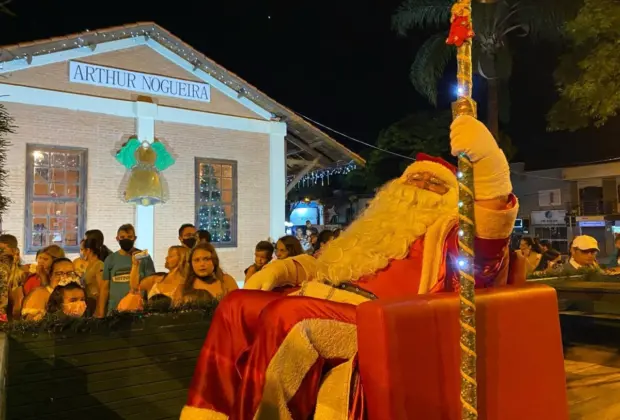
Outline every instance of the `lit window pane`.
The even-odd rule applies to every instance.
[[[69,184],[78,184],[80,180],[79,171],[69,170],[66,173],[66,183]]]
[[[79,185],[66,185],[65,188],[65,193],[67,197],[76,198],[80,197],[79,196]]]
[[[221,198],[222,203],[232,203],[233,199],[233,195],[232,191],[223,191],[222,194],[222,200]]]
[[[76,252],[79,247],[79,242],[84,233],[85,216],[85,209],[81,208],[84,204],[80,196],[86,180],[82,178],[85,170],[85,150],[63,150],[55,147],[37,146],[28,146],[27,163],[31,169],[29,173],[26,193],[31,203],[27,214],[30,219],[26,221],[26,252],[33,252],[51,244],[56,244],[64,248],[68,252]]]
[[[42,151],[34,150],[31,155],[34,163],[34,166],[41,167],[48,167],[50,162],[50,157],[48,152]]]
[[[67,154],[66,159],[66,167],[69,168],[79,168],[80,166],[80,155],[78,154]]]
[[[224,190],[232,190],[233,188],[233,179],[229,178],[222,178],[221,181],[221,189]]]
[[[34,182],[37,183],[48,183],[50,180],[49,171],[51,171],[47,168],[41,167],[35,167],[34,170]]]
[[[236,245],[235,221],[237,216],[235,212],[235,193],[237,180],[233,176],[235,169],[235,163],[210,162],[206,159],[199,163],[198,179],[196,180],[198,189],[196,197],[196,224],[198,228],[207,230],[211,233],[212,243],[232,246]]]
[[[58,183],[56,184],[50,184],[49,189],[49,195],[53,197],[64,197],[66,194],[66,185],[64,184]]]
[[[53,152],[51,155],[51,162],[53,167],[58,168],[64,168],[66,159],[65,158],[65,153],[61,152]]]
[[[46,197],[50,196],[49,188],[49,184],[34,184],[33,188],[33,192],[34,196],[39,197]]]
[[[43,216],[47,217],[48,213],[49,202],[35,201],[32,204],[32,215],[36,217],[37,216]]]

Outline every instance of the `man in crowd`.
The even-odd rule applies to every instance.
[[[106,315],[106,306],[108,312],[116,310],[121,299],[130,292],[129,278],[132,266],[132,255],[141,251],[134,247],[136,239],[135,230],[132,224],[126,224],[119,227],[116,238],[120,246],[120,250],[109,255],[104,262],[103,275],[104,284],[99,294],[99,301],[97,305],[97,316],[102,317]],[[140,280],[155,273],[153,259],[148,255],[140,260]]]
[[[186,248],[192,249],[196,244],[197,240],[197,230],[193,224],[183,224],[179,229],[178,234],[179,232],[179,240],[183,246],[188,247]]]

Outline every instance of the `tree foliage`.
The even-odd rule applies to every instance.
[[[353,172],[347,176],[348,185],[352,187],[363,186],[370,192],[388,181],[401,175],[405,168],[412,163],[413,159],[418,152],[422,152],[437,156],[445,154],[449,151],[449,129],[451,122],[451,115],[450,112],[427,112],[413,114],[393,124],[380,132],[376,144],[378,148],[394,153],[394,154],[379,150],[374,150],[369,153],[365,169]]]
[[[375,145],[382,150],[372,150],[365,155],[367,165],[363,168],[349,173],[346,178],[346,186],[353,190],[370,193],[388,181],[400,176],[408,165],[412,163],[417,153],[422,152],[435,156],[445,156],[450,154],[450,126],[453,118],[449,111],[435,111],[412,114],[381,131]],[[510,161],[517,151],[510,137],[504,133],[500,133],[498,143]]]
[[[6,194],[6,184],[8,172],[6,169],[7,157],[7,150],[10,145],[8,138],[8,135],[14,132],[14,126],[12,117],[8,113],[5,107],[0,103],[0,221],[2,221],[2,217],[11,201]]]
[[[567,24],[566,31],[571,43],[569,51],[561,57],[560,62],[554,74],[559,94],[559,98],[548,114],[548,126],[550,130],[575,130],[590,125],[601,126],[611,117],[616,115],[620,106],[620,61],[618,57],[620,34],[620,4],[615,0],[585,0],[575,19]]]
[[[511,77],[513,52],[509,41],[515,37],[529,36],[534,40],[542,39],[556,41],[560,39],[562,24],[576,11],[575,2],[563,0],[507,0],[487,3],[472,2],[472,16],[475,35],[472,48],[474,70],[484,78],[498,81],[498,89],[502,92],[496,92],[500,99],[499,110],[489,110],[492,114],[507,118],[510,113],[506,111],[509,101],[507,94],[506,83]],[[424,30],[437,31],[435,35],[430,36],[418,50],[412,65],[410,75],[413,87],[433,104],[437,104],[437,86],[444,73],[446,66],[455,55],[455,49],[445,43],[453,0],[404,0],[398,8],[392,18],[392,28],[401,35],[405,35],[411,30]]]

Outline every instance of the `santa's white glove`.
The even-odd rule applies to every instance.
[[[476,200],[488,200],[509,195],[512,191],[509,165],[503,152],[492,135],[483,123],[469,116],[460,116],[452,123],[450,136],[452,155],[457,156],[462,153],[467,154],[474,166],[474,184]]]
[[[300,284],[302,280],[309,280],[308,276],[316,271],[316,259],[309,255],[300,255],[295,257],[280,260],[276,260],[268,264],[248,279],[244,286],[245,289],[263,290],[268,291],[277,287],[288,286],[295,286]]]

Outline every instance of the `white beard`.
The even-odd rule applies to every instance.
[[[364,213],[347,228],[338,238],[327,245],[317,260],[317,280],[327,280],[335,284],[357,280],[364,276],[371,275],[388,266],[389,262],[406,258],[412,244],[426,232],[440,217],[458,214],[458,192],[453,187],[444,196],[403,183],[398,179],[387,183],[378,193]]]

